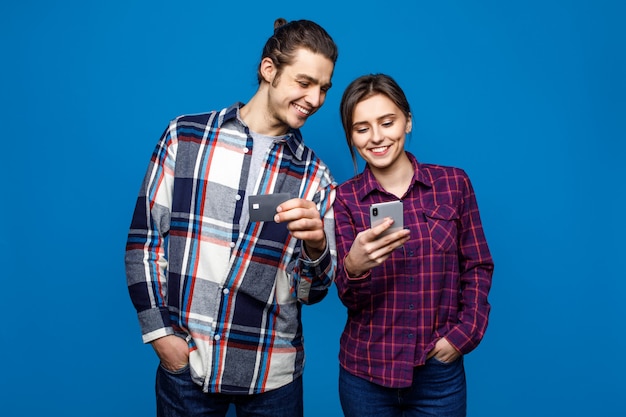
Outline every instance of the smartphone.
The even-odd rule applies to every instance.
[[[388,217],[392,218],[394,222],[391,227],[381,234],[381,237],[390,233],[400,230],[404,227],[403,222],[403,202],[399,200],[388,202],[371,204],[370,209],[370,221],[371,227],[375,227],[384,221],[384,219]]]

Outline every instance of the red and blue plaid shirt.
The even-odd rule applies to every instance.
[[[414,178],[402,199],[404,206],[404,227],[411,230],[410,240],[394,251],[389,259],[363,276],[349,279],[343,261],[358,233],[369,228],[369,206],[373,203],[396,200],[396,196],[386,192],[378,183],[367,166],[363,173],[339,186],[334,205],[338,259],[336,284],[340,298],[348,310],[348,319],[341,338],[340,363],[348,372],[383,386],[396,388],[411,386],[414,367],[424,364],[427,356],[439,338],[444,337],[461,353],[466,354],[476,347],[484,335],[490,310],[488,299],[493,270],[493,263],[483,231],[475,195],[468,176],[462,169],[418,163],[413,155],[407,153],[414,167]]]
[[[179,117],[170,123],[157,144],[139,194],[128,237],[126,251],[126,272],[130,295],[138,314],[144,343],[173,333],[187,339],[190,349],[190,367],[193,380],[209,392],[248,394],[263,392],[286,385],[302,374],[304,362],[301,304],[312,304],[323,299],[333,281],[336,264],[332,204],[336,185],[327,167],[303,141],[299,130],[291,130],[285,139],[275,142],[264,157],[262,174],[250,172],[253,139],[239,115],[241,103],[219,111]],[[315,202],[324,220],[328,241],[327,251],[317,260],[308,259],[300,241],[292,237],[284,223],[250,222],[243,205],[247,204],[246,188],[250,176],[258,178],[254,192],[262,194],[283,192]]]

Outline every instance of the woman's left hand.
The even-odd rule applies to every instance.
[[[457,350],[443,337],[437,341],[435,346],[431,352],[428,355],[427,359],[434,357],[441,362],[449,363],[454,361],[458,359],[462,354]]]

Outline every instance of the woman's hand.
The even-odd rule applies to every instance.
[[[381,234],[393,225],[393,220],[387,217],[381,224],[373,228],[365,230],[357,234],[348,254],[344,260],[344,266],[350,277],[357,277],[364,274],[373,268],[382,264],[390,255],[395,249],[403,245],[409,238],[409,230],[405,229],[394,232],[382,237]]]
[[[443,336],[437,341],[435,346],[432,351],[428,354],[427,359],[434,357],[441,362],[448,363],[453,362],[458,359],[462,354],[454,348]]]

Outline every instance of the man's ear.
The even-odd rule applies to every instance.
[[[266,57],[261,60],[260,66],[260,72],[263,79],[271,85],[276,75],[276,67],[270,57]]]

